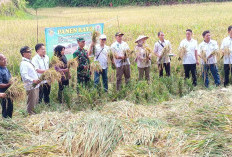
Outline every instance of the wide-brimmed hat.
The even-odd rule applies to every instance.
[[[143,39],[148,40],[146,39],[150,38],[144,35],[140,35],[136,40],[135,43],[136,43],[141,40]]]

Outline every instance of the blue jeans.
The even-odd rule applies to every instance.
[[[204,65],[203,74],[202,74],[204,82],[206,87],[208,88],[209,84],[208,74],[209,68],[213,76],[216,86],[219,86],[221,82],[220,81],[220,77],[218,72],[218,68],[216,64],[207,64],[209,65]]]
[[[102,69],[102,72],[100,73],[96,71],[95,70],[94,77],[94,81],[95,87],[99,85],[100,77],[101,74],[102,76],[102,78],[104,89],[107,93],[108,89],[108,80],[107,73],[107,69]]]

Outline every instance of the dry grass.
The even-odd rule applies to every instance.
[[[11,86],[7,89],[6,93],[7,97],[8,97],[15,101],[19,101],[25,99],[25,94],[26,96],[24,86],[21,80],[22,79],[17,78],[19,77],[14,77],[12,78],[11,78],[10,82],[12,82]]]
[[[171,51],[171,49],[170,45],[166,45],[163,49],[160,57],[159,62],[163,62],[165,61],[163,60],[168,58]]]
[[[179,59],[181,59],[182,60],[187,53],[187,47],[180,47],[179,50]]]
[[[50,66],[53,67],[63,67],[64,65],[62,61],[61,61],[59,57],[55,56],[54,55],[51,59]]]
[[[69,69],[72,68],[77,68],[78,66],[78,61],[75,57],[74,59],[69,60],[67,64],[67,65]]]
[[[39,80],[42,81],[47,80],[49,84],[50,83],[51,84],[57,81],[59,82],[61,79],[61,74],[54,69],[52,69],[54,68],[50,69],[46,71],[40,76]]]

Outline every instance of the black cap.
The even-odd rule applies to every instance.
[[[114,35],[117,36],[123,35],[121,36],[125,35],[124,34],[120,32],[118,32]]]
[[[28,51],[29,51],[33,50],[29,47],[27,46],[22,47],[20,50],[21,55],[22,54]]]

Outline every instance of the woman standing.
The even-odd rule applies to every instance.
[[[69,85],[69,83],[70,75],[69,70],[67,66],[67,59],[65,55],[64,56],[65,47],[61,45],[59,45],[55,47],[54,52],[54,56],[57,56],[63,64],[62,66],[58,67],[58,70],[62,75],[61,81],[59,83],[58,100],[59,98],[60,103],[63,103],[63,93],[64,87]]]
[[[150,56],[151,58],[151,53],[150,49],[145,46],[145,42],[148,38],[147,36],[141,35],[140,35],[135,42],[136,43],[137,43],[136,47],[135,48],[136,56],[136,60],[139,73],[139,80],[142,80],[145,73],[145,77],[148,82],[150,79],[150,71],[151,61]]]

